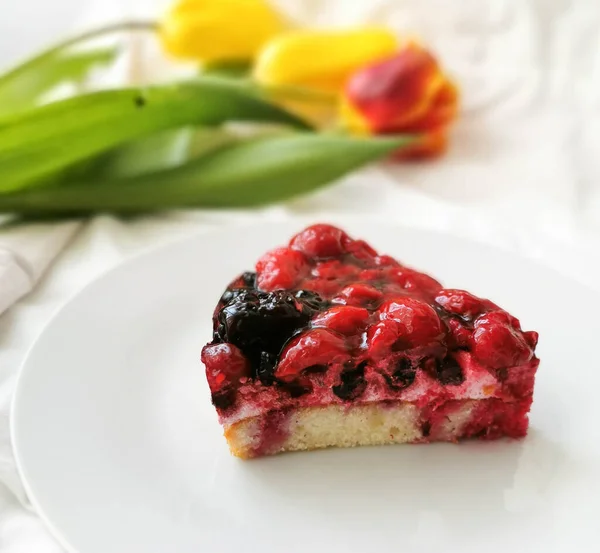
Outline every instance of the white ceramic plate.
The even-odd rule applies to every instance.
[[[230,457],[212,408],[198,353],[210,334],[212,309],[228,280],[250,266],[265,249],[284,243],[299,228],[298,224],[264,225],[199,236],[130,261],[87,287],[59,313],[34,346],[20,374],[13,408],[13,434],[18,463],[32,501],[60,541],[71,551],[83,553],[226,553],[245,551],[268,553],[341,551],[353,553],[422,552],[572,552],[600,550],[600,420],[598,348],[600,302],[582,286],[530,262],[481,245],[438,234],[374,225],[356,220],[346,225],[352,234],[363,236],[378,248],[439,277],[448,286],[466,288],[493,299],[520,317],[525,329],[539,329],[541,359],[529,436],[524,441],[384,447],[300,453],[247,462]]]

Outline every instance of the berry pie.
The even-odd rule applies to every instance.
[[[504,436],[518,438],[526,435],[538,360],[534,352],[539,337],[535,331],[522,332],[519,320],[493,303],[462,290],[443,288],[438,281],[374,250],[367,242],[353,239],[339,228],[319,223],[294,236],[288,246],[276,248],[259,259],[255,272],[244,273],[229,285],[219,301],[213,316],[214,339],[201,350],[213,402],[232,453],[244,459],[296,450],[396,443],[453,442],[466,438],[496,439]]]

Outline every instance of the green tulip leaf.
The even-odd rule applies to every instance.
[[[382,139],[299,133],[243,141],[226,145],[206,155],[171,169],[140,176],[112,180],[76,183],[57,187],[38,188],[0,195],[0,212],[43,215],[75,213],[86,214],[105,211],[127,213],[190,207],[241,207],[262,205],[281,201],[318,189],[356,169],[412,142],[413,137],[403,137]]]
[[[282,109],[256,96],[254,92],[224,79],[202,78],[177,84],[102,91],[75,97],[36,108],[13,118],[0,120],[0,193],[38,185],[44,178],[72,164],[136,139],[149,136],[161,131],[188,126],[217,126],[227,121],[256,121],[283,124],[306,130],[307,126],[302,120]]]
[[[201,68],[201,75],[205,75],[219,77],[237,79],[243,79],[248,77],[251,73],[252,65],[248,60],[224,60],[207,64]]]
[[[42,96],[62,84],[80,82],[94,68],[108,65],[113,62],[118,53],[118,48],[107,48],[68,53],[58,52],[49,57],[42,63],[31,65],[25,64],[17,70],[0,77],[0,118],[34,107]]]

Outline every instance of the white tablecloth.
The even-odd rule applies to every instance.
[[[465,0],[459,3],[442,0],[406,0],[399,2],[298,1],[284,0],[295,16],[344,23],[356,22],[362,13],[400,29],[418,32],[436,51],[464,89],[464,113],[455,130],[452,148],[446,157],[433,163],[372,168],[318,194],[261,212],[178,212],[124,221],[107,215],[87,221],[35,291],[0,317],[0,553],[47,553],[60,551],[28,504],[15,469],[10,446],[8,416],[15,375],[26,352],[57,308],[89,281],[130,256],[156,245],[204,230],[258,217],[278,219],[295,213],[340,212],[378,214],[385,220],[451,232],[503,247],[537,259],[593,287],[600,288],[600,157],[596,152],[600,139],[600,12],[596,0]],[[150,0],[133,5],[138,13],[154,9]]]

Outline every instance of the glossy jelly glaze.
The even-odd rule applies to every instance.
[[[387,255],[380,255],[364,241],[352,239],[342,230],[324,223],[307,228],[292,238],[289,244],[266,253],[256,264],[256,273],[246,272],[229,285],[214,311],[214,340],[203,348],[202,356],[213,401],[223,423],[228,424],[269,411],[334,403],[406,400],[422,406],[466,399],[524,400],[532,396],[535,371],[539,362],[534,354],[538,337],[536,332],[523,332],[517,319],[490,301],[461,290],[445,289],[432,277],[405,266]]]

